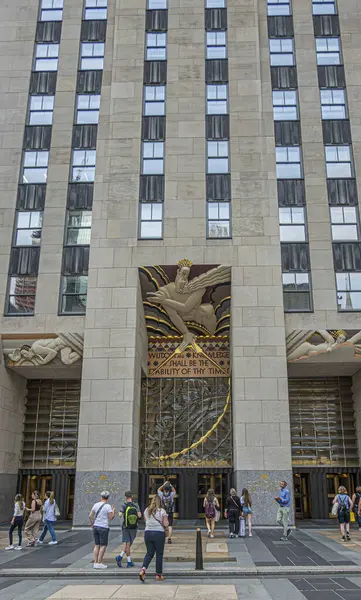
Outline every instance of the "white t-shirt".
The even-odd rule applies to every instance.
[[[162,522],[163,517],[167,515],[166,511],[162,508],[156,511],[154,516],[149,516],[148,507],[144,513],[145,521],[146,519],[146,524],[145,531],[158,531],[163,532],[165,531]]]
[[[109,528],[109,523],[108,514],[112,512],[112,508],[110,504],[102,502],[99,502],[93,505],[92,511],[95,516],[98,511],[99,513],[94,522],[94,527]],[[100,512],[100,507],[103,507]]]

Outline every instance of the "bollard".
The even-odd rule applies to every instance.
[[[198,570],[203,570],[203,555],[202,542],[201,531],[198,527],[196,537],[196,562],[195,569]]]

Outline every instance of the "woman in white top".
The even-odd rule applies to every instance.
[[[144,516],[146,523],[144,538],[147,550],[146,554],[143,561],[143,566],[139,576],[141,581],[144,582],[146,571],[155,554],[156,556],[156,581],[164,581],[163,570],[163,558],[166,533],[166,529],[169,524],[166,512],[162,506],[162,502],[157,493],[152,499],[148,507],[144,512]]]
[[[15,497],[14,511],[12,520],[11,521],[11,525],[9,531],[9,545],[4,550],[13,550],[11,549],[22,550],[22,530],[24,522],[24,517],[25,503],[21,494],[17,494]],[[18,546],[13,546],[13,532],[17,526],[18,530]]]
[[[37,542],[39,544],[44,544],[44,539],[48,530],[52,538],[48,545],[53,545],[57,544],[57,541],[54,529],[54,525],[57,519],[55,512],[57,507],[54,496],[54,492],[47,491],[45,495],[47,499],[45,501],[43,509],[43,521],[44,525],[43,530]]]

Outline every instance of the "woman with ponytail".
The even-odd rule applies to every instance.
[[[39,544],[44,544],[44,539],[48,530],[52,539],[49,543],[49,545],[53,545],[57,544],[57,541],[54,529],[54,525],[57,519],[58,508],[54,498],[54,492],[48,490],[45,494],[46,498],[43,509],[43,521],[44,525],[43,530],[37,542]]]

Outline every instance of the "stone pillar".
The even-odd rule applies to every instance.
[[[353,398],[355,415],[356,431],[358,444],[359,456],[359,467],[361,467],[361,369],[353,377],[353,386],[352,384]]]
[[[0,367],[0,521],[8,521],[12,514],[14,495],[18,492],[17,487],[18,470],[20,459],[23,429],[25,390],[25,386],[26,380],[20,376],[6,369],[3,363]]]
[[[273,499],[278,493],[280,479],[286,479],[292,489],[291,452],[285,338],[275,163],[275,158],[266,8],[266,3],[228,0],[228,29],[232,182],[233,239],[238,251],[237,265],[232,270],[232,371],[234,438],[234,467],[238,492],[245,486],[249,490],[253,499],[255,522],[259,524],[274,524],[277,506]]]

